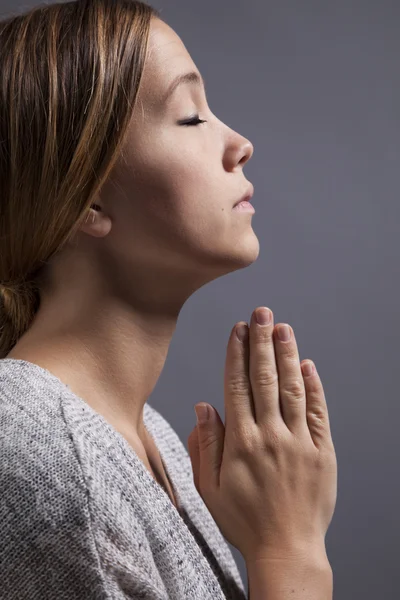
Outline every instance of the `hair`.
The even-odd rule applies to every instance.
[[[87,217],[95,199],[121,153],[126,133],[135,104],[143,72],[147,52],[151,18],[160,18],[160,12],[146,3],[135,0],[78,0],[51,5],[39,5],[25,14],[13,15],[0,21],[0,359],[6,357],[18,340],[30,326],[40,305],[40,293],[49,259],[71,240]]]

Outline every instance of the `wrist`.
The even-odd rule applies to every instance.
[[[333,573],[327,557],[317,552],[308,554],[300,553],[288,553],[286,557],[281,553],[267,554],[246,562],[249,594],[248,598],[252,600],[274,600],[292,597],[301,600],[332,600],[333,590]]]
[[[326,551],[326,547],[324,542],[317,542],[312,544],[308,543],[293,543],[289,545],[276,545],[272,547],[261,549],[255,553],[244,557],[246,565],[250,564],[255,565],[264,563],[277,564],[281,563],[290,564],[297,564],[312,565],[317,569],[323,570],[326,569],[329,571],[331,567]]]

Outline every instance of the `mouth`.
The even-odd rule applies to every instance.
[[[250,201],[254,194],[254,187],[251,183],[249,187],[249,188],[245,194],[245,195],[240,198],[234,205],[233,208],[237,206],[242,202],[250,202]]]

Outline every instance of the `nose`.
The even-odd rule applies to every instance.
[[[254,146],[249,140],[237,132],[229,128],[228,138],[224,157],[226,169],[235,169],[239,164],[242,168],[252,156],[254,151]]]
[[[242,156],[239,162],[243,167],[252,156],[254,151],[254,147],[252,143],[248,140],[246,140],[242,147]]]

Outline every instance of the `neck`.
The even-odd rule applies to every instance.
[[[144,441],[145,433],[143,421],[144,404],[151,394],[163,369],[172,337],[176,328],[179,310],[154,310],[140,311],[114,299],[109,301],[103,297],[101,303],[91,302],[86,312],[82,305],[73,299],[64,297],[62,303],[57,303],[52,297],[52,302],[42,303],[32,325],[7,357],[27,360],[48,370],[71,388],[72,392],[82,398],[118,430],[125,435]],[[79,318],[75,311],[79,305]]]

